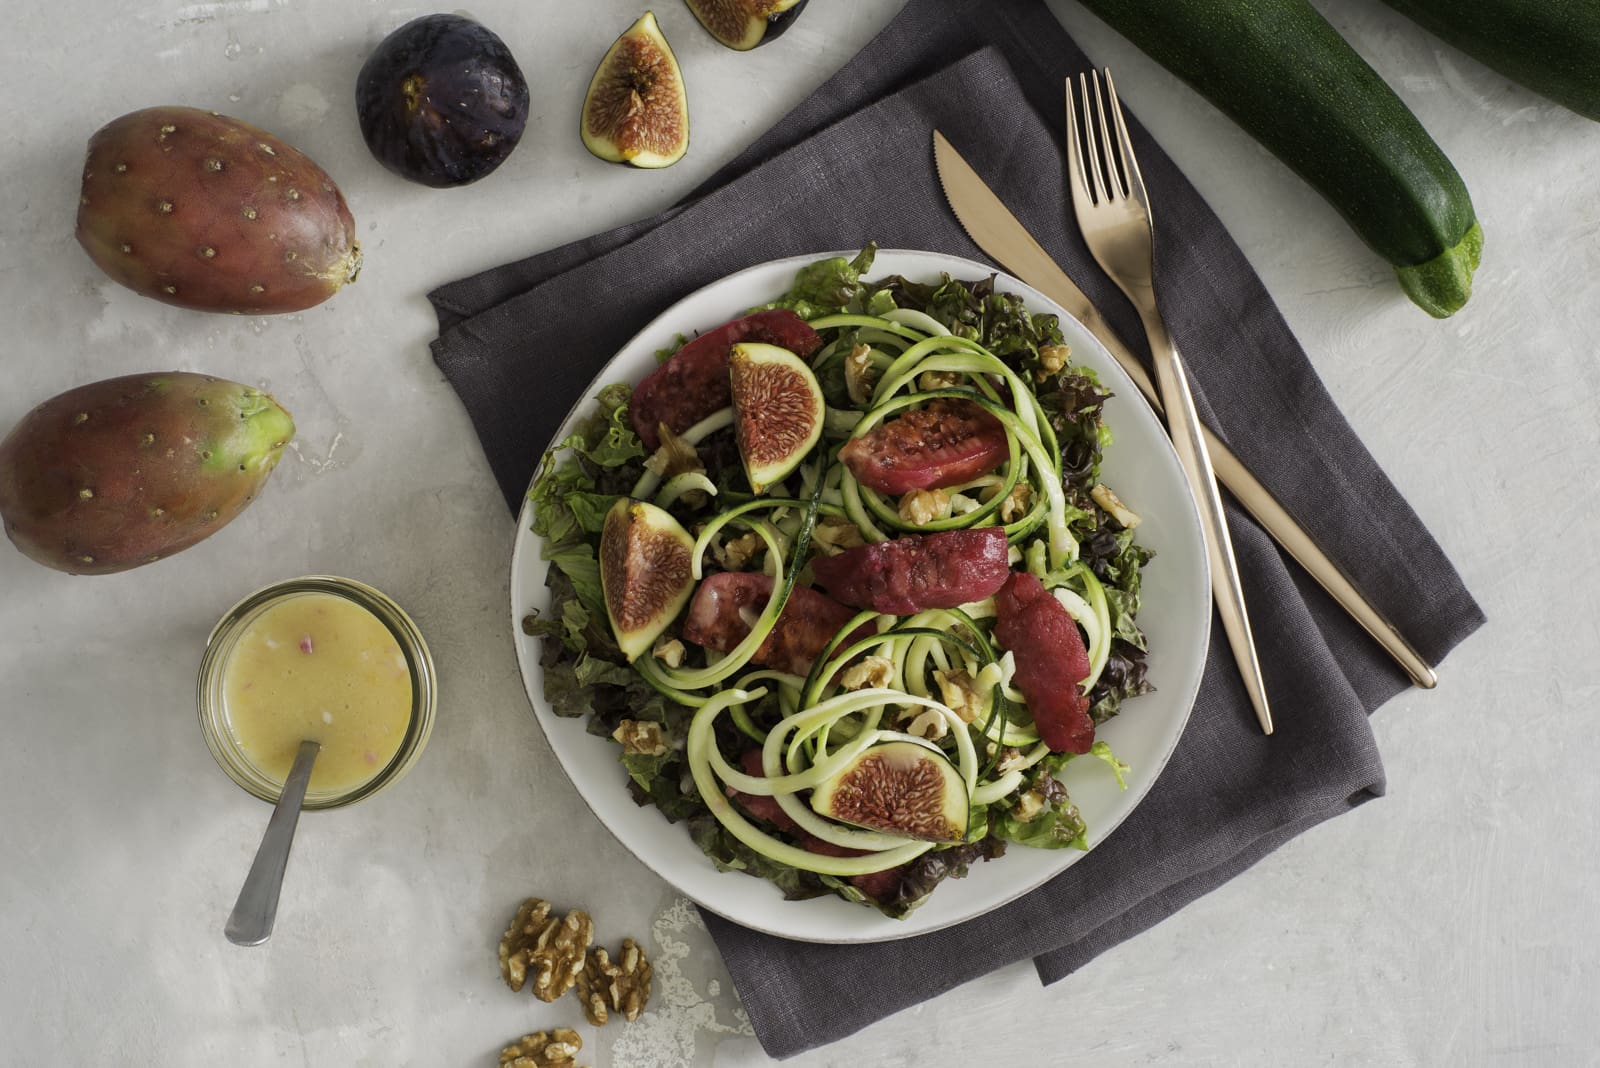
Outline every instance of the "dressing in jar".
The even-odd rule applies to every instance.
[[[256,796],[275,802],[302,739],[321,744],[307,793],[306,808],[334,807],[367,797],[398,779],[417,760],[431,728],[436,686],[431,658],[416,626],[395,603],[371,587],[347,579],[315,576],[281,583],[252,594],[229,612],[213,631],[202,663],[199,691],[200,717],[213,756],[233,779]]]

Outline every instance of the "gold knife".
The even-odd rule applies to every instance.
[[[1161,407],[1153,382],[1142,364],[1083,293],[940,132],[933,133],[935,163],[940,183],[956,218],[975,243],[1005,269],[1064,308],[1105,346],[1159,414]],[[1216,477],[1254,518],[1409,674],[1419,687],[1432,688],[1438,683],[1435,672],[1397,631],[1373,607],[1303,529],[1209,427],[1202,428]]]

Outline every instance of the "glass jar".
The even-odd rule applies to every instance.
[[[272,605],[308,593],[333,595],[354,603],[375,616],[395,639],[410,673],[412,701],[409,718],[400,746],[387,764],[368,780],[342,790],[308,789],[303,808],[315,810],[340,807],[373,796],[401,778],[419,758],[432,731],[437,696],[436,670],[426,644],[416,625],[398,604],[376,589],[358,581],[334,576],[306,576],[273,584],[248,595],[226,613],[210,634],[199,670],[197,697],[199,717],[206,744],[220,767],[237,784],[260,799],[275,803],[284,784],[259,770],[243,752],[228,723],[224,683],[231,655],[248,626]]]

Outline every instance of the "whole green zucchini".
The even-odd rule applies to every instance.
[[[1391,6],[1436,35],[1505,76],[1589,118],[1600,120],[1600,5],[1591,0],[1405,0],[1385,0]]]
[[[1437,144],[1393,91],[1306,0],[1082,0],[1083,5],[1177,76],[1186,81],[1325,196],[1370,247],[1395,267],[1401,285],[1414,302],[1436,317],[1450,316],[1467,301],[1482,248],[1482,234],[1465,184]]]

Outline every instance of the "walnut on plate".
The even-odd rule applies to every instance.
[[[552,918],[550,903],[531,897],[522,904],[500,943],[499,958],[502,976],[513,991],[519,991],[531,976],[533,996],[552,1003],[570,988],[583,968],[585,953],[593,937],[593,925],[588,913],[573,909],[562,919]]]
[[[574,1030],[567,1028],[557,1028],[549,1031],[539,1031],[524,1036],[516,1042],[502,1050],[499,1060],[499,1068],[573,1068],[576,1054],[582,1047],[581,1037]]]
[[[611,737],[622,745],[625,753],[650,756],[660,756],[666,754],[669,749],[661,724],[653,721],[622,719]]]
[[[951,496],[946,490],[936,488],[931,490],[919,489],[910,490],[898,500],[898,513],[901,519],[916,526],[922,526],[936,519],[951,515]]]
[[[613,961],[604,947],[597,946],[590,948],[584,970],[577,976],[577,990],[587,1018],[594,1026],[605,1026],[613,1012],[621,1014],[625,1020],[632,1022],[639,1016],[649,999],[652,970],[643,950],[631,939],[624,939],[619,956]]]

